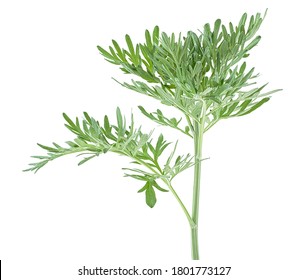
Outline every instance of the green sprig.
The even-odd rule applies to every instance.
[[[218,18],[213,25],[206,23],[198,33],[192,31],[178,35],[161,32],[157,25],[152,31],[146,30],[144,42],[135,43],[129,35],[125,35],[125,42],[122,47],[114,39],[109,47],[105,48],[98,46],[99,51],[106,61],[118,66],[123,73],[135,76],[130,82],[115,81],[126,88],[158,100],[164,105],[173,107],[183,115],[179,118],[169,117],[160,109],[149,113],[144,107],[139,106],[140,112],[154,122],[177,130],[193,139],[194,154],[175,156],[177,141],[170,153],[164,156],[171,143],[167,142],[162,134],[154,142],[151,132],[146,134],[141,132],[141,128],[135,128],[132,115],[130,126],[118,107],[116,111],[116,123],[111,124],[107,115],[101,124],[86,113],[81,121],[77,117],[74,121],[64,114],[65,125],[77,138],[66,142],[67,146],[63,147],[55,143],[50,146],[38,144],[48,154],[32,157],[40,161],[31,164],[27,171],[37,171],[51,161],[62,156],[74,153],[84,158],[79,162],[79,166],[102,154],[112,152],[129,157],[136,168],[123,168],[125,176],[141,181],[142,185],[138,192],[145,193],[146,204],[151,208],[155,206],[157,200],[156,191],[171,193],[180,205],[190,225],[192,241],[192,259],[199,259],[198,231],[199,204],[202,155],[203,134],[221,120],[248,115],[269,101],[273,93],[280,91],[280,89],[265,91],[267,84],[257,86],[257,74],[254,67],[248,67],[246,60],[252,51],[260,42],[262,36],[256,35],[265,17],[258,13],[249,18],[245,12],[236,26],[232,23],[224,24]],[[192,212],[188,210],[172,185],[173,179],[180,173],[193,166],[194,172]]]
[[[165,150],[171,143],[167,142],[161,133],[154,145],[152,143],[151,133],[145,134],[141,132],[141,128],[134,129],[134,119],[132,114],[131,123],[127,129],[126,118],[122,115],[121,110],[117,107],[116,114],[117,124],[110,124],[108,116],[104,116],[104,125],[102,126],[95,119],[91,117],[85,111],[83,120],[80,122],[78,118],[74,121],[64,113],[63,116],[66,122],[65,126],[78,137],[73,140],[66,142],[67,147],[63,147],[55,143],[51,146],[46,146],[38,143],[41,148],[47,151],[47,155],[41,156],[33,156],[33,158],[41,160],[34,163],[30,163],[30,168],[23,171],[32,171],[36,172],[49,162],[62,156],[70,154],[77,154],[77,156],[85,156],[77,165],[82,165],[95,157],[108,152],[111,152],[126,156],[133,160],[132,164],[141,165],[148,171],[136,168],[124,168],[125,171],[129,171],[134,173],[125,173],[125,177],[131,177],[138,180],[145,181],[151,197],[155,191],[152,187],[163,192],[168,191],[156,183],[157,179],[161,179],[168,185],[175,176],[189,167],[193,165],[191,155],[178,156],[171,169],[170,164],[174,151],[171,154],[164,165],[160,165],[160,157]],[[148,196],[146,193],[146,203],[152,208],[155,204],[152,199],[148,202]]]

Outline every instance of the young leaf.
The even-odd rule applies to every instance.
[[[93,158],[97,156],[95,155],[91,155],[93,156],[87,157],[85,158],[78,163],[78,167],[79,166],[83,164]]]
[[[165,189],[158,185],[156,181],[153,181],[152,184],[155,188],[162,192],[167,192],[169,191]]]
[[[149,185],[149,184],[148,180],[146,183],[142,188],[138,190],[138,194],[139,193],[146,191]]]
[[[247,52],[257,45],[261,39],[261,36],[257,36],[244,50],[244,52]]]
[[[146,44],[150,51],[151,49],[152,51],[153,47],[151,36],[149,31],[147,29],[145,32]]]
[[[57,153],[58,153],[58,150],[59,149],[50,147],[37,143],[38,146],[50,152]]]
[[[265,103],[269,101],[270,99],[271,98],[268,97],[264,98],[258,102],[256,103],[243,113],[240,114],[240,116],[246,115],[252,112],[261,106]]]
[[[145,192],[146,198],[146,204],[151,208],[153,208],[155,205],[157,200],[156,199],[155,191],[154,190],[152,186],[153,185],[149,183],[148,187],[147,187]]]
[[[156,45],[158,45],[159,41],[159,26],[155,26],[153,32],[153,43]]]

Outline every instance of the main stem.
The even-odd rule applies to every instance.
[[[199,196],[200,190],[201,170],[202,153],[203,131],[203,125],[196,122],[194,122],[194,153],[195,157],[194,174],[193,195],[192,208],[192,219],[194,223],[194,226],[191,226],[192,251],[192,260],[199,260],[199,256],[198,235],[198,227],[199,205]]]

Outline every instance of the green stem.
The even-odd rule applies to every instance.
[[[191,227],[192,254],[192,260],[199,260],[198,237],[198,227],[199,205],[200,184],[201,174],[201,169],[202,153],[203,131],[203,122],[200,124],[194,121],[194,152],[195,156],[194,175],[193,195],[192,206],[192,219],[194,223],[194,227]]]
[[[194,228],[195,226],[195,224],[188,211],[178,195],[171,185],[167,180],[163,180],[168,186],[169,189],[172,193],[178,202],[187,218],[191,228]]]

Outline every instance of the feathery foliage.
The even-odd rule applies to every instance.
[[[99,51],[106,61],[118,66],[125,73],[136,77],[129,82],[117,82],[126,88],[158,100],[163,104],[177,109],[182,113],[182,118],[168,117],[159,108],[154,112],[148,112],[143,106],[139,106],[140,113],[156,123],[176,129],[194,140],[194,156],[189,155],[175,156],[177,142],[166,158],[162,156],[170,145],[161,134],[155,142],[152,138],[152,132],[146,134],[142,133],[140,128],[135,128],[132,115],[129,127],[119,108],[116,112],[117,123],[111,125],[108,116],[104,117],[103,125],[85,113],[82,122],[77,117],[74,121],[64,114],[65,126],[77,136],[64,147],[54,142],[52,146],[38,145],[47,151],[46,155],[32,157],[40,161],[31,164],[27,171],[37,171],[51,161],[62,156],[74,153],[84,158],[79,162],[79,166],[101,154],[112,152],[129,157],[132,161],[134,168],[123,168],[126,177],[130,177],[142,182],[142,186],[138,192],[145,193],[146,204],[152,208],[157,203],[156,191],[169,192],[175,197],[187,218],[191,228],[192,244],[192,259],[199,259],[198,246],[198,223],[200,183],[203,135],[220,120],[249,114],[270,100],[271,95],[279,90],[265,91],[267,84],[256,86],[257,74],[254,69],[247,66],[246,59],[262,38],[256,34],[264,19],[259,13],[249,18],[245,12],[235,27],[232,23],[225,25],[218,18],[211,27],[207,22],[198,33],[191,31],[184,35],[166,34],[156,26],[152,32],[145,30],[145,42],[135,44],[129,35],[125,36],[125,46],[121,47],[114,39],[108,48],[98,47]],[[194,167],[193,199],[191,214],[187,209],[172,185],[172,180],[181,172],[192,166]],[[162,188],[161,183],[167,186]]]
[[[151,136],[152,132],[148,134],[141,133],[141,128],[134,128],[134,119],[132,114],[131,119],[131,123],[127,129],[126,120],[118,107],[116,111],[117,124],[110,124],[108,116],[104,116],[104,123],[102,127],[98,121],[88,115],[88,113],[84,112],[84,118],[81,122],[77,117],[74,122],[65,113],[63,115],[66,122],[65,126],[73,133],[77,136],[74,140],[66,142],[66,148],[54,142],[52,146],[46,146],[38,143],[41,148],[47,151],[47,155],[41,156],[31,156],[41,161],[29,164],[32,166],[24,171],[37,171],[51,161],[62,156],[72,154],[77,154],[77,156],[83,156],[83,160],[79,161],[78,165],[82,165],[91,159],[107,152],[111,152],[126,156],[133,160],[133,164],[147,168],[147,171],[139,168],[122,168],[126,171],[125,176],[146,182],[145,185],[139,192],[146,191],[146,201],[150,208],[154,206],[153,200],[156,201],[155,194],[155,189],[164,192],[168,192],[157,183],[158,178],[169,184],[176,175],[193,165],[193,157],[189,154],[173,159],[177,144],[175,146],[164,164],[160,164],[160,157],[170,143],[165,140],[161,133],[154,145]]]
[[[212,27],[207,23],[199,34],[189,31],[185,36],[172,34],[160,33],[159,26],[155,27],[152,33],[146,30],[144,43],[133,44],[130,36],[126,35],[126,47],[122,49],[114,39],[108,51],[98,46],[99,51],[107,61],[120,66],[121,70],[125,73],[134,75],[143,80],[131,80],[131,83],[121,83],[124,87],[160,100],[162,104],[172,106],[178,109],[185,115],[189,122],[193,121],[200,122],[200,118],[204,118],[204,132],[220,120],[248,114],[258,108],[269,100],[271,94],[279,90],[263,92],[267,84],[255,87],[257,75],[254,68],[249,69],[244,59],[249,56],[250,51],[259,43],[261,36],[255,36],[263,20],[259,13],[248,19],[246,12],[235,27],[230,22],[228,26],[221,23],[220,19],[216,20]],[[139,107],[143,114],[158,123],[178,129],[177,121],[165,122],[162,111],[158,110],[156,114],[148,113],[143,107]],[[188,134],[186,129],[180,129],[183,133]]]

